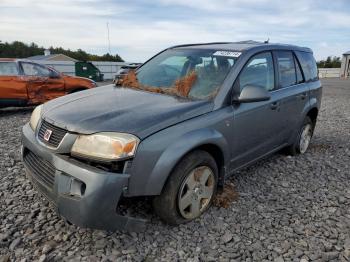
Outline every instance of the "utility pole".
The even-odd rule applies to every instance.
[[[109,26],[109,22],[107,22],[107,29],[108,43],[108,51],[111,56],[110,42]]]
[[[109,26],[109,22],[107,22],[107,28],[108,44],[108,52],[111,56],[113,54],[111,54],[110,39]],[[112,76],[113,79],[113,68],[112,61],[110,61],[111,65],[110,63],[110,72]]]

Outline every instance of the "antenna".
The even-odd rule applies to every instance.
[[[263,42],[266,44],[268,44],[270,39],[269,38]]]
[[[111,54],[110,39],[109,26],[109,22],[107,22],[107,29],[108,45],[108,52],[111,56],[113,54]],[[110,72],[112,76],[113,79],[113,67],[112,62],[111,60]]]
[[[111,53],[110,45],[110,41],[109,26],[109,22],[107,22],[107,30],[108,44],[108,51],[110,55]]]

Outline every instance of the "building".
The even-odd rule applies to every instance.
[[[341,66],[341,70],[340,75],[341,77],[350,78],[350,51],[349,51],[343,54],[343,56]]]
[[[63,54],[50,54],[50,50],[45,50],[44,53],[44,55],[40,55],[29,57],[27,59],[39,62],[42,61],[67,61],[75,62],[79,61],[75,59],[70,57]]]
[[[44,55],[40,55],[29,57],[26,59],[35,61],[37,63],[46,65],[54,68],[58,71],[68,75],[76,76],[76,71],[75,64],[79,61],[63,54],[50,54],[50,50],[45,50]],[[99,61],[91,61],[100,71],[104,76],[104,80],[112,80],[121,68],[123,66],[131,63],[121,62]]]

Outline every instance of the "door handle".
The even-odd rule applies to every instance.
[[[271,111],[272,110],[276,110],[279,106],[279,102],[274,102],[270,104]]]

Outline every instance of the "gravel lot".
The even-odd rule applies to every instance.
[[[350,81],[335,79],[323,80],[324,92],[322,108],[311,148],[304,156],[290,157],[278,154],[240,172],[230,180],[235,185],[240,198],[227,209],[214,207],[202,218],[188,224],[175,227],[165,225],[151,214],[152,221],[144,233],[106,232],[79,228],[67,224],[52,211],[47,202],[38,195],[26,178],[19,154],[21,127],[29,120],[31,109],[0,109],[0,261],[60,261],[64,260],[103,261],[151,261],[156,260],[219,261],[307,261],[311,260],[326,261],[348,261],[350,257],[350,170]]]

